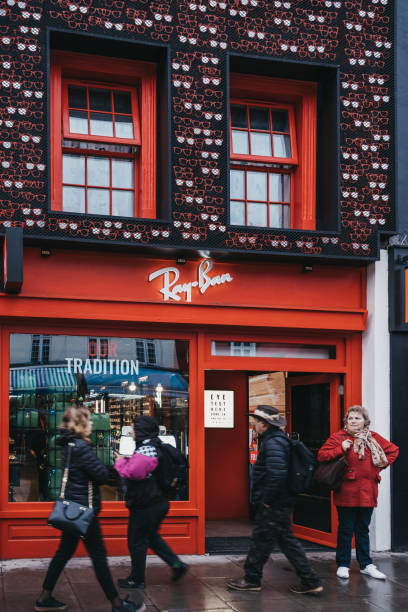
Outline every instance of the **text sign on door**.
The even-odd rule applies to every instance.
[[[205,428],[234,428],[234,391],[228,390],[205,390]]]

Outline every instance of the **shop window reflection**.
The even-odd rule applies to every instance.
[[[130,427],[135,416],[143,414],[153,416],[158,420],[163,441],[175,445],[188,458],[189,451],[188,416],[189,403],[188,342],[183,340],[121,338],[100,338],[96,337],[30,334],[10,334],[10,407],[9,500],[17,502],[55,500],[59,494],[62,476],[62,451],[57,442],[58,430],[64,410],[71,405],[83,403],[91,410],[93,422],[92,444],[99,458],[109,469],[109,481],[101,488],[102,499],[108,501],[122,501],[126,490],[113,467],[114,451],[118,449],[122,428]],[[47,361],[33,360],[33,338],[36,338],[36,351],[39,359],[46,338],[49,349]],[[188,500],[188,473],[175,499]],[[143,362],[139,359],[143,345]]]

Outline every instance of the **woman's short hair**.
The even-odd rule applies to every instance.
[[[82,406],[72,406],[64,411],[62,418],[60,428],[69,430],[73,431],[79,435],[85,440],[89,441],[89,439],[86,432],[88,427],[88,423],[90,416],[90,411],[86,408]]]
[[[370,422],[369,414],[366,408],[360,405],[353,405],[348,408],[346,413],[344,417],[344,423],[346,424],[350,413],[353,412],[360,414],[364,419],[364,422],[365,426],[369,426],[371,421]]]

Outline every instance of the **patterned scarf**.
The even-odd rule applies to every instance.
[[[355,453],[358,454],[359,459],[363,461],[366,446],[370,450],[373,463],[376,467],[385,468],[388,464],[388,460],[382,448],[374,438],[368,428],[367,426],[361,431],[353,432],[345,425],[344,429],[348,434],[354,438],[354,444],[353,448]]]

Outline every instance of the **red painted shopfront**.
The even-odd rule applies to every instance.
[[[189,260],[182,266],[173,259],[150,259],[126,253],[116,254],[54,249],[45,258],[37,247],[24,248],[24,283],[19,296],[1,295],[1,411],[0,558],[45,557],[53,554],[59,534],[45,523],[53,501],[33,499],[33,486],[41,488],[40,461],[31,464],[39,483],[26,480],[27,462],[39,454],[33,441],[41,438],[41,422],[46,412],[49,426],[51,416],[65,400],[60,385],[86,384],[86,392],[103,422],[103,402],[110,401],[112,423],[115,403],[123,405],[121,425],[130,405],[151,406],[163,414],[164,432],[175,435],[189,458],[189,481],[184,498],[173,501],[162,532],[179,553],[205,553],[205,520],[248,519],[248,397],[248,388],[254,401],[262,395],[264,380],[280,381],[279,391],[292,433],[299,433],[310,445],[339,427],[343,407],[361,401],[361,336],[366,321],[365,268],[316,264],[307,272],[302,264],[236,261]],[[335,518],[330,498],[315,512],[318,495],[304,499],[293,517],[298,536],[330,545],[334,545]],[[126,554],[126,509],[114,483],[106,490],[101,517],[108,550],[111,555]],[[233,429],[204,429],[204,389],[235,390]],[[116,346],[135,346],[138,366],[137,394],[130,391],[131,359],[122,359]],[[53,343],[64,356],[64,366],[52,363],[49,346]],[[86,354],[80,358],[72,347],[77,346],[86,338]],[[19,421],[20,404],[25,406],[20,418],[35,418],[25,430]],[[107,399],[106,382],[109,378],[116,391]],[[31,344],[28,358],[22,354],[27,338]],[[153,385],[151,395],[142,388],[150,379]],[[59,471],[47,465],[48,480]],[[47,454],[56,453],[48,435]],[[24,440],[24,452],[16,447],[18,440]],[[103,367],[106,381],[97,381]],[[51,383],[57,389],[52,397],[49,391]],[[172,419],[171,410],[177,410],[177,420]]]

